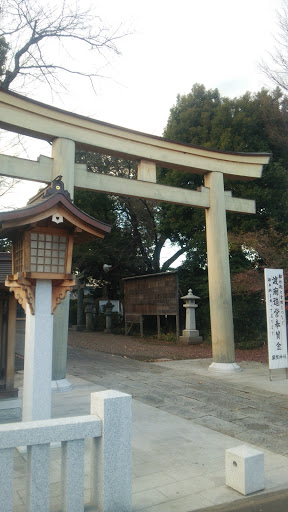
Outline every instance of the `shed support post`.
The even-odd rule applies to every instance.
[[[161,333],[161,326],[160,319],[160,315],[157,315],[157,331],[159,337]]]

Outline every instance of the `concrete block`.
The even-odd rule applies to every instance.
[[[264,489],[264,453],[254,449],[245,445],[242,445],[235,448],[228,449],[226,450],[225,459],[226,485],[236,490],[244,495],[247,495]]]
[[[22,402],[20,399],[16,398],[11,398],[13,399],[4,400],[0,401],[0,421],[4,420],[11,419],[11,421],[21,418],[22,410]]]

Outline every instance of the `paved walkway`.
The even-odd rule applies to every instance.
[[[265,455],[265,490],[258,495],[288,488],[288,399],[288,383],[284,371],[278,371],[270,382],[267,366],[259,363],[242,363],[243,372],[227,375],[214,374],[208,371],[210,360],[163,361],[159,363],[147,363],[87,350],[68,349],[67,377],[73,385],[73,391],[53,394],[53,417],[89,414],[89,398],[92,391],[110,388],[133,394],[133,511],[154,512],[191,512],[215,505],[235,502],[240,499],[244,504],[247,498],[225,485],[225,466],[224,461],[225,449],[245,443],[261,449]],[[22,462],[19,454],[17,461],[19,474],[16,480],[16,512],[22,512],[25,495],[22,473]],[[59,492],[57,451],[55,451],[53,477],[51,510],[59,510]]]

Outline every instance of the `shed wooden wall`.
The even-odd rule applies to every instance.
[[[176,272],[170,272],[168,273],[161,273],[152,275],[132,277],[124,279],[124,307],[125,315],[178,315],[179,305],[178,276]]]

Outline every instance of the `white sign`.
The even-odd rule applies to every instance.
[[[265,281],[266,310],[267,320],[268,349],[269,359],[269,368],[271,369],[288,368],[287,349],[286,318],[285,311],[285,299],[283,269],[264,269]]]

